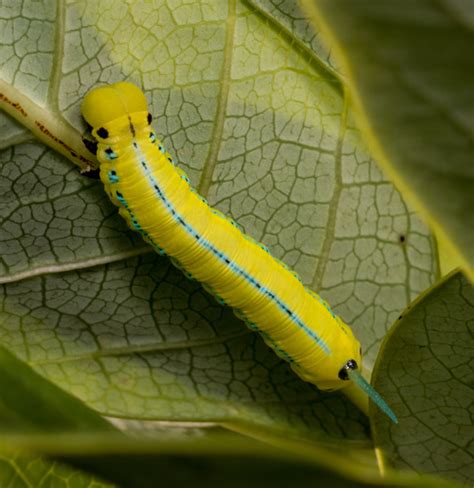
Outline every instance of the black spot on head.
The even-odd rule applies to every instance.
[[[148,124],[151,124],[152,120],[152,116],[150,112],[149,114],[148,112],[147,119]]]
[[[99,137],[104,139],[108,138],[109,134],[108,131],[104,128],[102,127],[98,129],[97,132],[96,132]]]

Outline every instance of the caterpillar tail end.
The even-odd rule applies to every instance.
[[[362,375],[357,369],[348,369],[347,372],[348,378],[358,387],[365,392],[368,396],[395,424],[398,424],[398,419],[392,410],[381,396],[370,384]]]
[[[373,401],[395,424],[398,424],[398,419],[392,410],[381,396],[362,375],[355,360],[350,359],[339,372],[339,378],[345,380],[349,380],[358,388],[367,395],[369,399]]]

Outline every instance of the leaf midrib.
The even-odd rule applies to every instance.
[[[98,359],[106,357],[128,356],[138,354],[142,354],[154,352],[167,352],[176,350],[191,349],[205,347],[211,345],[221,344],[251,334],[250,330],[245,328],[242,323],[242,330],[229,334],[224,335],[201,340],[191,340],[172,342],[166,342],[152,343],[144,345],[133,345],[102,350],[84,354],[70,355],[66,357],[41,360],[29,360],[28,365],[33,366],[64,363],[85,360]]]

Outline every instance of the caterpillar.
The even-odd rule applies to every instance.
[[[148,110],[146,97],[138,87],[127,81],[91,89],[86,95],[81,106],[82,115],[90,127],[95,145],[92,149],[96,154],[100,164],[100,178],[109,197],[131,229],[136,231],[159,253],[170,257],[173,263],[191,277],[197,280],[221,302],[233,308],[235,314],[246,322],[249,328],[258,332],[275,353],[288,362],[298,376],[323,390],[336,390],[346,388],[351,384],[359,388],[397,424],[397,418],[388,405],[360,373],[361,347],[351,330],[319,295],[303,285],[296,274],[282,262],[272,256],[266,247],[241,231],[234,222],[212,207],[193,189],[186,174],[176,166],[174,160],[158,139],[151,125],[152,117]]]

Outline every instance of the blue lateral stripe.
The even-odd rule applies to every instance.
[[[166,255],[165,251],[161,247],[157,245],[149,235],[147,231],[144,230],[136,218],[134,214],[131,210],[127,202],[123,196],[119,191],[116,191],[115,194],[117,198],[124,208],[128,211],[133,227],[157,250],[160,255]]]
[[[166,208],[177,222],[203,247],[208,250],[237,274],[242,277],[263,294],[270,298],[285,313],[290,317],[292,321],[319,345],[327,355],[331,354],[330,347],[312,330],[279,298],[270,290],[263,286],[252,276],[243,269],[233,262],[221,251],[209,242],[201,237],[191,225],[190,225],[180,216],[166,197],[162,189],[160,188],[149,169],[143,154],[137,143],[135,141],[133,145],[140,163],[152,187]]]

